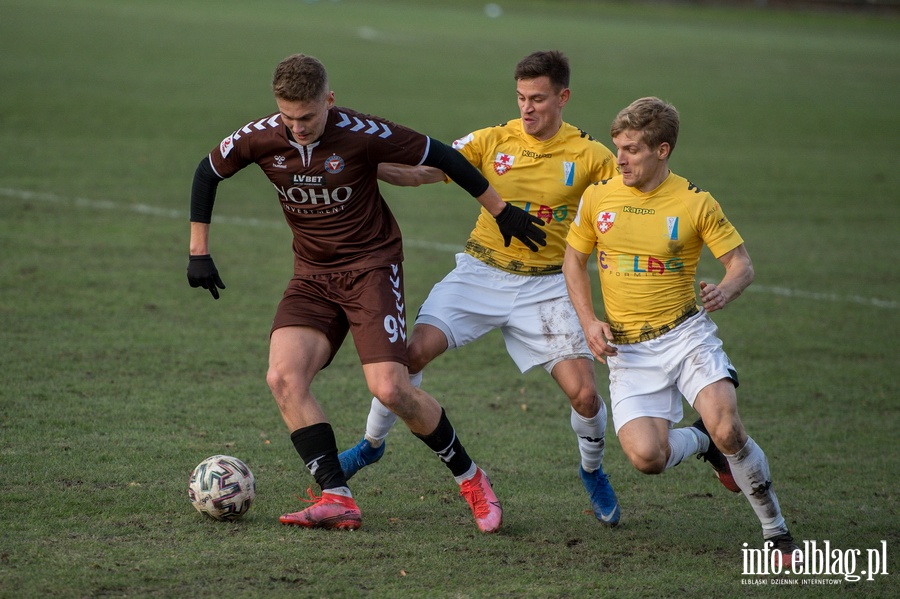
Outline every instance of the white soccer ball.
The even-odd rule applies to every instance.
[[[255,497],[255,477],[247,465],[238,458],[224,455],[214,455],[202,461],[192,472],[189,483],[189,497],[197,511],[217,520],[233,521],[243,516],[249,509]]]

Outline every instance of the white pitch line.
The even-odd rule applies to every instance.
[[[22,200],[59,204],[67,204],[82,208],[105,210],[116,210],[171,219],[188,219],[188,214],[183,211],[168,209],[142,204],[128,204],[78,197],[70,198],[48,193],[8,188],[0,188],[0,195]],[[774,286],[754,284],[749,287],[748,291],[786,297],[836,303],[851,303],[886,309],[898,309],[900,302],[852,295],[841,295],[833,293],[806,291]],[[267,228],[281,228],[285,226],[284,222],[240,217],[230,217],[216,214],[213,222],[241,226]],[[408,238],[404,238],[404,246],[455,253],[462,251],[461,246]]]

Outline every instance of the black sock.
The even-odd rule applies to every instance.
[[[297,452],[323,491],[339,487],[347,487],[347,482],[339,462],[337,445],[333,429],[329,423],[320,423],[295,430],[290,436]]]
[[[454,476],[461,476],[467,473],[473,463],[457,436],[443,409],[442,414],[436,429],[427,436],[417,435],[447,466]]]

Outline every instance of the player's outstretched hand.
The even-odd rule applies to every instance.
[[[717,310],[724,309],[727,302],[726,298],[722,290],[715,284],[708,284],[704,281],[699,281],[700,293],[700,299],[703,304],[704,308],[707,312],[712,312]]]
[[[219,275],[211,255],[207,254],[205,255],[193,255],[189,257],[189,263],[187,269],[187,277],[191,287],[201,287],[209,290],[214,299],[219,299],[219,295],[218,288],[226,289]]]
[[[537,245],[546,246],[546,232],[541,229],[545,224],[543,220],[526,212],[522,209],[507,203],[504,208],[495,218],[504,240],[505,247],[509,246],[513,236],[518,239],[534,252],[538,251]]]

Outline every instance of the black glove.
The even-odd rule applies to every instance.
[[[219,299],[219,293],[217,288],[226,289],[219,275],[211,255],[207,254],[205,255],[193,255],[189,257],[189,263],[187,269],[187,277],[191,287],[201,287],[209,290],[214,299]]]
[[[522,209],[507,203],[505,207],[495,218],[504,240],[505,247],[509,247],[512,237],[516,238],[533,251],[538,251],[537,245],[546,246],[546,232],[540,229],[545,224],[543,220],[526,212]]]

